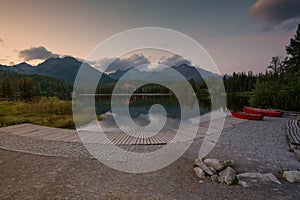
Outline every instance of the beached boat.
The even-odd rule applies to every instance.
[[[282,113],[282,112],[274,110],[266,109],[255,108],[249,107],[244,107],[243,110],[243,112],[250,114],[260,114],[265,116],[274,117],[281,117]]]
[[[262,120],[264,116],[259,114],[252,114],[241,112],[231,112],[232,116],[238,118],[252,120]]]

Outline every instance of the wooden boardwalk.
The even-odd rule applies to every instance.
[[[20,136],[24,137],[28,137],[43,140],[50,140],[69,142],[75,142],[96,143],[100,143],[107,144],[111,143],[116,144],[123,144],[136,145],[147,144],[151,145],[158,144],[166,144],[171,142],[176,135],[176,131],[171,130],[167,131],[161,132],[151,137],[141,134],[135,137],[127,134],[118,129],[114,130],[110,130],[110,132],[105,132],[105,136],[94,131],[79,130],[77,134],[77,130],[72,130],[57,128],[41,126],[32,124],[20,124],[7,127],[0,128],[0,132],[3,132]],[[179,142],[191,137],[187,135],[186,137],[181,137],[181,140],[176,140]]]
[[[169,130],[160,132],[155,135],[147,137],[144,133],[136,134],[140,131],[130,130],[133,134],[133,135],[126,134],[119,129],[107,129],[103,132],[106,134],[100,134],[94,131],[82,130],[78,131],[58,128],[48,127],[31,124],[23,124],[15,125],[7,127],[0,128],[0,132],[11,134],[23,137],[28,137],[41,140],[69,142],[99,143],[103,144],[107,144],[111,143],[119,145],[152,145],[172,143],[181,142],[187,141],[193,139],[191,132],[197,128],[198,128],[198,133],[196,138],[201,138],[205,136],[209,126],[209,122],[202,122],[199,127],[186,127],[181,131],[180,135],[176,136],[177,130]],[[236,120],[231,117],[227,117],[223,128],[227,128],[235,124],[237,124],[245,120]],[[213,126],[211,130],[216,132],[221,130],[216,129],[215,130]]]
[[[286,128],[288,130],[286,130],[289,141],[291,145],[295,145],[299,147],[300,147],[300,127],[297,120],[290,120],[292,119],[288,120]]]

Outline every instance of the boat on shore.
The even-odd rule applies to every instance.
[[[252,114],[241,112],[231,112],[232,116],[238,118],[250,120],[262,120],[264,116],[260,114]]]
[[[282,116],[282,112],[274,110],[268,109],[253,108],[251,107],[244,107],[243,110],[244,113],[253,114],[258,114],[270,117],[280,117]]]

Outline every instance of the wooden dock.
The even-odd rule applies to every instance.
[[[142,134],[134,136],[126,134],[120,130],[119,131],[115,130],[110,132],[105,132],[105,134],[100,134],[94,131],[80,131],[57,128],[41,126],[32,124],[20,124],[7,127],[0,128],[0,132],[2,132],[19,136],[33,138],[41,140],[50,140],[68,142],[76,142],[95,143],[99,143],[108,144],[110,143],[122,145],[142,145],[146,144],[150,145],[161,144],[166,144],[171,142],[176,135],[176,131],[172,130],[161,132],[153,136],[149,137]],[[174,142],[184,141],[186,139],[192,137],[188,135],[183,135],[179,140],[172,141]]]
[[[290,120],[292,119],[288,120],[286,128],[287,137],[288,137],[290,145],[295,146],[298,148],[300,148],[300,127],[297,120]]]
[[[0,128],[0,132],[5,133],[11,134],[23,137],[28,137],[40,140],[56,141],[69,142],[100,143],[107,144],[111,143],[119,145],[153,145],[164,144],[188,141],[195,138],[191,134],[191,130],[195,130],[195,128],[198,128],[198,132],[196,138],[203,138],[206,134],[209,126],[209,122],[203,122],[197,127],[186,127],[179,133],[181,134],[176,136],[178,130],[169,130],[160,132],[155,135],[147,137],[146,133],[140,133],[134,130],[128,130],[133,132],[134,134],[130,135],[125,133],[118,129],[110,129],[104,130],[104,134],[100,134],[94,131],[82,130],[77,131],[73,130],[57,128],[41,126],[32,124],[20,124],[7,127]],[[243,120],[232,119],[232,117],[227,117],[223,128],[227,128],[235,124],[242,122]],[[215,130],[213,126],[211,130],[216,132],[221,130],[216,129]]]

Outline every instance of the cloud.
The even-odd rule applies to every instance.
[[[262,28],[263,31],[270,31],[275,29],[286,30],[290,30],[296,27],[299,22],[300,24],[300,1],[298,0],[258,0],[250,7],[249,12],[250,16],[259,20],[263,22],[264,24]]]
[[[40,47],[32,47],[28,49],[26,49],[19,51],[19,58],[21,58],[25,61],[28,61],[38,59],[45,59],[53,57],[59,57],[59,55],[57,54],[55,54],[48,50],[44,47],[42,46],[38,46]]]
[[[158,67],[160,66],[154,63],[150,63],[152,62],[142,54],[134,54],[129,57],[125,58],[103,58],[95,62],[93,61],[88,61],[84,60],[84,62],[90,64],[99,70],[103,72],[105,72],[104,71],[108,73],[113,72],[117,70],[125,70],[133,67],[137,67],[143,65],[145,65],[145,67],[141,67],[138,69],[144,71],[159,70],[163,68],[164,67]],[[164,56],[160,59],[158,63],[161,64],[169,66],[178,66],[182,64],[192,65],[191,61],[187,60],[182,57],[178,55],[173,55],[171,56]],[[106,65],[108,64],[111,63],[107,69],[104,69],[105,64]]]
[[[159,63],[162,64],[169,66],[178,66],[182,64],[184,64],[191,65],[191,61],[187,60],[182,57],[178,55],[175,55],[171,56],[164,56],[161,58]]]
[[[7,59],[0,59],[0,63],[7,62]]]
[[[120,69],[121,70],[125,70],[132,67],[135,67],[146,64],[148,64],[151,62],[142,54],[133,54],[133,55],[127,58],[115,58],[117,59],[111,58],[105,58],[98,60],[94,66],[101,71],[112,72]],[[108,64],[108,63],[112,62],[107,69],[103,69],[104,65]]]

